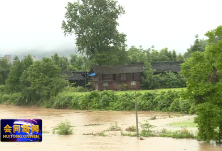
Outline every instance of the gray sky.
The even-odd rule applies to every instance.
[[[134,45],[138,47],[141,45],[146,49],[153,45],[159,50],[166,47],[179,53],[184,53],[194,41],[195,34],[199,34],[200,38],[204,38],[204,34],[208,31],[213,29],[222,24],[221,15],[221,10],[222,0],[161,0],[119,0],[119,4],[123,5],[127,13],[120,17],[119,22],[120,26],[118,27],[119,31],[127,34],[127,42],[128,48]],[[74,40],[74,35],[72,36],[65,37],[61,28],[61,24],[65,13],[66,12],[65,7],[69,1],[74,2],[69,0],[0,0],[0,54],[9,54],[16,51],[21,51],[34,50],[45,51],[56,50],[75,47]]]

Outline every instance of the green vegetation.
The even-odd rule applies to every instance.
[[[50,107],[60,109],[64,109],[71,108],[69,109],[92,110],[114,110],[118,111],[122,110],[126,110],[130,111],[135,109],[135,96],[134,92],[130,93],[121,94],[117,95],[115,91],[100,91],[102,92],[93,91],[88,93],[80,94],[73,93],[64,91],[60,93],[55,97],[50,98],[50,100],[44,102]],[[188,113],[191,109],[192,105],[190,101],[184,100],[181,96],[181,91],[174,91],[168,90],[170,91],[161,91],[158,93],[153,92],[137,93],[137,103],[139,111],[148,111],[152,110],[154,111],[175,112]],[[0,95],[0,102],[3,103],[5,102],[9,104],[12,103],[21,104],[25,101],[23,96],[19,93],[14,93],[11,95],[5,94]],[[175,99],[179,103],[174,106]]]
[[[142,129],[141,133],[140,134],[141,136],[148,137],[153,136],[153,130],[152,129],[156,126],[149,124],[148,120],[146,120],[145,123],[140,123],[140,125]]]
[[[87,126],[98,126],[103,124],[87,124],[89,125],[84,125]]]
[[[131,126],[125,129],[127,130],[125,131],[136,132],[136,126]]]
[[[119,127],[117,122],[110,124],[110,126],[108,130],[111,131],[121,131],[121,128]]]
[[[168,124],[167,125],[174,127],[187,127],[185,128],[190,127],[197,127],[197,126],[196,122],[195,124],[193,120],[185,120],[187,121],[176,122]]]
[[[209,141],[212,140],[220,140],[222,133],[222,64],[222,26],[218,26],[217,28],[206,33],[208,40],[200,40],[197,35],[195,41],[184,55],[179,54],[177,55],[175,50],[169,51],[167,47],[159,51],[155,50],[154,46],[144,50],[141,45],[138,49],[134,45],[126,52],[126,35],[118,32],[117,28],[119,16],[125,13],[124,9],[113,0],[109,0],[86,1],[81,0],[73,3],[69,2],[66,8],[67,11],[65,15],[66,21],[63,21],[62,26],[65,35],[75,33],[77,38],[76,43],[78,50],[84,56],[71,55],[70,61],[65,57],[59,57],[57,53],[49,58],[44,58],[40,61],[33,61],[30,55],[21,60],[16,56],[12,65],[8,64],[6,59],[0,60],[0,103],[5,103],[19,105],[37,105],[56,108],[67,108],[85,110],[134,110],[134,91],[124,91],[118,92],[108,91],[96,92],[98,91],[84,92],[83,87],[71,88],[68,87],[75,85],[69,83],[61,73],[63,71],[73,70],[90,71],[92,64],[107,65],[111,65],[141,63],[145,64],[142,80],[143,89],[176,88],[188,86],[184,90],[180,91],[164,90],[155,90],[149,91],[145,90],[137,92],[138,110],[143,111],[147,111],[151,110],[156,111],[190,113],[198,114],[194,121],[199,129],[198,139]],[[177,74],[170,72],[163,74],[154,75],[150,63],[157,61],[181,61],[187,58],[183,64],[181,73]],[[54,130],[59,134],[68,134],[72,133],[69,123],[65,122],[58,125]],[[165,134],[176,138],[185,137],[194,137],[188,131],[184,130]],[[145,136],[152,136],[152,126],[147,123],[143,124],[141,134]],[[116,124],[110,129],[117,129]],[[119,89],[124,90],[125,86]]]
[[[59,123],[58,123],[56,127],[53,128],[53,134],[56,133],[60,135],[68,135],[73,134],[73,129],[71,125],[70,121],[65,120],[67,121]]]
[[[98,135],[98,136],[102,136],[105,137],[106,135],[105,136],[105,131],[101,131]]]
[[[184,94],[184,98],[186,98],[191,101],[196,105],[196,112],[197,116],[195,119],[195,123],[197,123],[199,132],[197,137],[201,140],[209,141],[212,140],[218,140],[220,141],[222,133],[222,92],[222,59],[221,61],[222,55],[222,26],[218,26],[216,29],[209,31],[205,34],[209,39],[204,52],[197,51],[192,53],[191,57],[185,61],[182,65],[182,73],[187,81],[187,89]]]
[[[124,136],[136,137],[137,135],[137,133],[130,133],[132,132],[125,133],[121,131],[121,135]]]
[[[160,74],[154,75],[155,70],[152,69],[151,65],[152,64],[147,61],[145,61],[144,70],[142,77],[142,87],[146,89],[150,89],[165,88],[178,88],[185,87],[186,85],[186,81],[182,75],[180,74],[178,74],[178,75],[170,71],[171,72],[167,72],[164,74]]]
[[[125,13],[124,7],[117,5],[117,1],[112,0],[86,1],[82,0],[73,3],[69,2],[66,8],[65,21],[62,22],[62,28],[65,35],[72,34],[74,33],[76,37],[76,45],[80,53],[85,53],[90,62],[91,61],[100,65],[111,65],[121,64],[125,63],[127,58],[126,45],[125,43],[126,39],[126,35],[118,32],[117,27],[119,25],[117,21],[120,15]]]
[[[156,126],[150,125],[148,121],[145,121],[145,123],[141,123],[141,125],[140,125],[142,130],[141,131],[139,134],[140,136],[147,137],[164,137],[181,138],[195,138],[194,134],[186,129],[187,128],[182,128],[181,130],[173,131],[168,131],[167,129],[163,129],[160,131],[155,131],[152,129]],[[124,136],[136,137],[138,135],[134,132],[128,132],[126,133],[121,131],[121,135]]]
[[[156,135],[160,137],[165,137],[180,138],[195,138],[194,134],[186,129],[187,128],[182,128],[181,130],[173,131],[168,131],[165,129],[164,129],[160,132],[158,132],[160,133]]]

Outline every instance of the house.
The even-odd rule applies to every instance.
[[[126,90],[133,89],[140,89],[141,81],[141,75],[143,71],[143,65],[141,64],[136,64],[134,65],[129,65],[109,66],[102,66],[96,65],[92,66],[92,68],[94,72],[94,74],[91,73],[92,76],[93,74],[92,82],[93,84],[93,88],[97,90],[116,90],[121,89],[122,85],[123,87],[124,85]]]
[[[181,69],[180,65],[185,62],[183,61],[179,61],[171,62],[173,61],[170,61],[166,62],[153,62],[151,63],[152,69],[153,69],[157,70],[153,73],[156,74],[158,74],[168,72],[170,71],[175,73],[177,74],[179,73]]]
[[[93,89],[98,90],[119,90],[125,83],[126,89],[126,90],[135,89],[140,89],[141,87],[141,79],[143,72],[143,68],[144,64],[143,63],[139,63],[137,64],[128,65],[110,66],[102,66],[96,65],[92,66],[92,68],[89,75],[92,76]],[[181,69],[180,66],[183,61],[178,61],[176,62],[153,62],[151,63],[152,69],[153,69],[157,70],[153,74],[158,74],[167,72],[171,71],[177,74],[179,73]]]
[[[64,75],[66,80],[67,80],[71,83],[76,83],[75,86],[80,86],[85,87],[85,81],[87,85],[88,81],[88,73],[77,71],[64,71],[63,70],[62,75]],[[86,77],[86,82],[85,79],[85,75]]]

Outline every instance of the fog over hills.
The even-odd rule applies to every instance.
[[[65,48],[67,49],[63,49],[55,50],[57,49],[51,50],[46,50],[48,51],[42,50],[32,49],[24,51],[18,51],[10,53],[10,56],[11,54],[13,59],[16,54],[19,58],[20,59],[22,59],[29,54],[36,56],[38,60],[42,60],[43,57],[50,57],[56,53],[61,57],[67,57],[67,59],[70,59],[70,55],[73,54],[79,55],[79,53],[78,53],[76,48]]]

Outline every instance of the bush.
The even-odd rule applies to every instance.
[[[0,85],[0,94],[3,94],[5,89],[5,85]]]
[[[175,99],[172,103],[169,108],[169,111],[174,112],[180,112],[181,111],[180,108],[180,101],[177,97],[177,99]]]
[[[148,110],[152,110],[157,106],[157,102],[155,101],[154,100],[157,95],[158,94],[154,93],[146,92],[145,94],[138,97],[137,100],[137,106],[138,110],[142,110],[144,111]]]
[[[162,91],[159,95],[158,93],[157,97],[153,100],[158,103],[156,110],[163,111],[169,111],[169,108],[172,103],[173,103],[174,99],[178,98],[179,94],[177,91],[171,91],[171,90],[166,92]]]
[[[85,88],[81,86],[79,86],[75,88],[75,92],[85,92]]]
[[[141,125],[142,130],[140,134],[140,135],[145,137],[149,137],[153,135],[153,130],[152,129],[156,126],[149,124],[148,120],[146,120],[145,123],[141,123],[140,125]]]
[[[191,101],[189,100],[181,100],[180,103],[180,111],[183,113],[189,113],[191,106]]]
[[[57,126],[53,128],[53,135],[56,131],[57,134],[62,135],[68,135],[73,134],[73,129],[71,125],[71,122],[70,122],[66,120],[65,122],[60,122],[62,123],[57,124]]]

